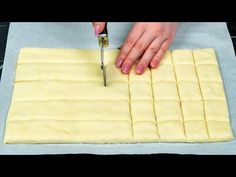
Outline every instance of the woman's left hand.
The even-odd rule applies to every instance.
[[[143,74],[145,70],[149,65],[153,68],[156,68],[158,65],[165,52],[167,51],[175,36],[177,28],[177,23],[163,22],[157,22],[151,23],[145,22],[140,22],[135,24],[129,33],[126,39],[116,60],[116,66],[121,69],[124,74],[128,74],[132,66],[137,62],[136,70],[137,74]]]

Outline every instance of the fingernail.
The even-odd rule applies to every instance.
[[[152,68],[156,68],[157,66],[157,61],[155,60],[153,60],[150,65],[151,65]]]
[[[123,73],[126,74],[129,72],[129,66],[128,65],[124,65],[122,68]]]
[[[96,25],[95,30],[95,35],[98,36],[100,32],[100,26],[98,25]]]
[[[152,61],[150,65],[151,65],[152,68],[155,68],[156,62],[154,61]]]
[[[136,72],[138,73],[136,74],[142,74],[144,71],[144,67],[142,65],[138,65],[140,66],[137,66]]]
[[[116,63],[116,67],[120,68],[124,60],[119,58],[118,57],[118,62]]]

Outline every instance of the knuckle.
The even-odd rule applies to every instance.
[[[161,35],[159,34],[163,33],[163,28],[159,26],[158,27],[154,27],[152,28],[152,32],[157,35]]]
[[[137,43],[135,46],[135,50],[136,50],[141,53],[143,53],[145,50],[144,44],[142,43]]]
[[[124,47],[126,46],[122,47],[120,53],[119,54],[119,58],[125,59],[127,57],[129,50],[128,52],[127,48]]]
[[[150,52],[152,54],[156,54],[158,51],[159,50],[155,47],[151,47],[147,49],[149,53]]]
[[[145,67],[149,65],[150,63],[150,61],[148,60],[143,60],[143,62],[142,62]]]
[[[170,44],[170,42],[168,40],[162,45],[164,46],[162,46],[164,54],[168,49]]]
[[[159,35],[161,33],[161,29],[159,28],[154,28],[152,31],[153,33]]]
[[[131,58],[127,58],[126,60],[125,58],[124,64],[128,65],[132,65],[133,64],[133,60]]]
[[[135,43],[134,39],[131,37],[126,40],[126,45],[129,46],[133,46]]]
[[[119,55],[118,58],[123,59],[123,61],[126,57],[127,56],[126,51],[122,51]]]
[[[141,65],[146,67],[149,63],[149,61],[147,59],[143,58],[141,58],[138,64],[139,65]]]
[[[160,52],[161,54],[165,53],[166,49],[166,46],[162,46],[164,47],[161,47],[161,51]]]

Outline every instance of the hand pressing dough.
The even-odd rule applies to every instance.
[[[205,142],[228,141],[233,139],[233,134],[231,129],[226,97],[214,49],[198,49],[194,50],[180,49],[166,52],[157,69],[147,69],[143,75],[137,75],[134,66],[129,75],[125,75],[114,66],[119,50],[105,50],[105,60],[107,76],[107,87],[103,87],[103,79],[100,67],[100,51],[96,50],[64,49],[24,48],[19,53],[13,94],[6,124],[4,142],[9,143],[124,143],[159,142]]]

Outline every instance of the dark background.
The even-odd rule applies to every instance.
[[[0,22],[0,77],[1,79],[2,67],[2,66],[4,59],[6,44],[8,31],[9,25],[9,23],[7,22]],[[228,22],[227,24],[231,37],[231,38],[233,42],[235,52],[236,50],[236,22]]]
[[[7,37],[8,32],[9,24],[8,22],[0,22],[0,77],[1,79],[2,67],[2,66],[4,58],[6,45]]]

